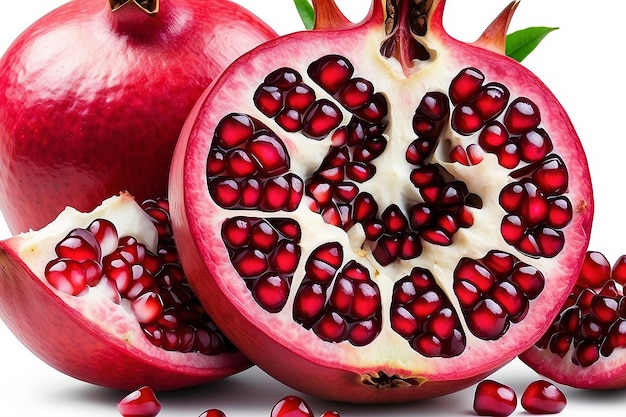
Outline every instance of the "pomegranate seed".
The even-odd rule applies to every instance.
[[[337,94],[339,101],[343,107],[350,111],[355,111],[367,105],[371,100],[374,93],[374,88],[371,82],[362,78],[353,78],[343,85]]]
[[[246,145],[246,150],[255,161],[259,164],[262,175],[266,177],[283,174],[289,169],[290,163],[289,157],[284,144],[280,139],[272,135],[261,133],[249,141]]]
[[[504,117],[504,123],[510,133],[516,135],[523,134],[533,129],[537,128],[541,121],[541,118],[539,110],[536,104],[527,98],[522,97],[514,100],[509,106]]]
[[[275,118],[276,123],[287,132],[297,132],[301,130],[303,126],[302,120],[302,116],[300,112],[294,109],[285,109],[277,114]]]
[[[517,144],[513,142],[508,141],[505,145],[498,150],[496,154],[500,165],[505,168],[512,169],[518,166],[520,162],[521,158],[519,154],[519,149]]]
[[[305,268],[307,278],[319,282],[327,283],[331,281],[334,277],[343,260],[343,253],[341,245],[338,243],[327,243],[314,250],[307,260]]]
[[[281,311],[287,301],[289,295],[290,283],[282,276],[268,273],[255,280],[252,291],[253,296],[259,305],[269,312],[274,313]]]
[[[487,121],[496,117],[506,108],[510,95],[509,91],[504,85],[497,83],[489,83],[482,87],[478,94],[472,101],[472,105],[476,113],[480,116],[483,121]]]
[[[594,288],[600,288],[611,275],[611,266],[609,262],[602,253],[595,251],[588,251],[585,256],[582,267],[579,274],[577,284],[585,287]]]
[[[561,229],[567,226],[573,218],[573,208],[569,199],[562,197],[548,198],[548,212],[547,223],[554,228]]]
[[[296,110],[300,112],[304,112],[314,103],[316,99],[316,95],[313,89],[305,84],[301,84],[294,87],[286,94],[285,99],[285,107],[287,108]]]
[[[278,87],[270,85],[261,85],[255,93],[253,99],[256,107],[265,115],[269,117],[274,117],[283,107],[284,101],[282,92]]]
[[[611,273],[611,278],[617,282],[622,285],[626,284],[626,255],[622,255],[617,259],[612,268]]]
[[[561,412],[567,405],[567,401],[564,393],[554,385],[546,381],[539,380],[531,383],[525,390],[522,395],[521,400],[522,407],[531,414],[556,414]]]
[[[468,318],[468,326],[474,335],[485,340],[496,340],[504,334],[508,328],[508,317],[502,306],[492,299],[485,299],[478,302],[471,311]]]
[[[548,155],[553,150],[552,142],[547,132],[543,129],[535,129],[524,134],[520,137],[519,142],[520,156],[523,161],[531,163],[540,161]]]
[[[323,417],[340,417],[340,416],[339,412],[335,411],[326,411],[320,416]]]
[[[347,329],[347,325],[345,321],[341,316],[341,315],[335,312],[329,312],[323,315],[313,327],[314,332],[322,339],[331,342],[339,342],[345,340]]]
[[[298,322],[306,326],[310,325],[312,320],[319,316],[325,306],[326,300],[326,295],[323,287],[319,283],[311,282],[303,282],[299,288],[294,301],[294,319]]]
[[[116,227],[114,225],[111,221],[103,219],[96,219],[88,226],[88,230],[94,235],[100,246],[102,255],[105,256],[114,251],[117,247],[119,238]],[[168,214],[166,221],[169,221],[169,216]]]
[[[478,415],[485,416],[509,416],[514,412],[517,406],[517,397],[513,389],[505,385],[492,380],[484,380],[477,385],[475,393],[473,408]]]
[[[569,179],[567,168],[563,162],[559,157],[555,156],[547,159],[535,170],[532,176],[533,182],[538,186],[541,191],[547,195],[554,195],[563,193],[567,190]]]
[[[341,87],[347,83],[351,78],[354,72],[354,68],[350,62],[344,58],[338,55],[327,55],[312,63],[309,67],[307,72],[312,79],[319,85],[331,94],[337,93]]]
[[[283,67],[276,70],[267,75],[264,81],[267,84],[274,85],[282,91],[288,90],[298,85],[302,82],[302,76],[295,70],[287,67]]]
[[[226,171],[227,175],[237,178],[247,177],[253,175],[257,172],[258,168],[256,164],[244,150],[236,149],[229,152],[226,156]]]
[[[268,262],[264,253],[255,249],[250,250],[246,249],[239,253],[239,255],[233,258],[233,265],[240,275],[245,278],[252,278],[257,277],[267,270],[268,266]]]
[[[222,411],[218,409],[210,409],[203,412],[203,413],[198,416],[200,417],[226,417],[226,414]]]
[[[449,95],[452,102],[455,106],[461,103],[469,102],[479,91],[485,78],[482,72],[475,68],[466,68],[459,73],[452,81],[449,88]]]
[[[154,392],[150,387],[145,386],[135,391],[132,392],[118,402],[117,407],[120,414],[125,417],[154,417],[158,415],[161,409],[161,405]]]
[[[148,292],[134,300],[131,304],[131,309],[135,317],[140,324],[148,324],[156,322],[163,312],[163,303],[160,296],[156,293],[152,292]]]
[[[227,219],[222,228],[222,237],[231,248],[241,248],[248,244],[252,226],[249,219],[241,217],[231,219]]]
[[[370,102],[364,107],[358,110],[355,114],[360,118],[366,121],[374,123],[379,122],[388,115],[388,104],[386,99],[384,95],[380,93],[375,93]]]
[[[89,230],[79,228],[73,230],[62,240],[55,246],[55,251],[58,257],[72,259],[79,262],[89,259],[99,261],[102,254],[100,244],[94,235]]]
[[[313,412],[307,402],[301,398],[296,396],[291,395],[285,397],[276,403],[273,408],[270,415],[272,417],[313,417]]]
[[[87,282],[87,275],[85,270],[79,262],[69,259],[56,259],[49,262],[45,269],[45,276],[49,284],[59,291],[74,296],[83,295],[88,291]]]
[[[303,118],[302,131],[308,138],[320,140],[327,136],[333,130],[339,126],[343,119],[342,113],[336,105],[327,99],[320,99],[313,104],[306,113]]]
[[[215,132],[215,137],[217,145],[226,150],[235,148],[240,145],[246,142],[252,138],[255,130],[253,121],[249,116],[242,114],[233,114],[228,115],[221,120],[217,126]]]
[[[433,121],[437,121],[445,118],[449,113],[449,108],[448,99],[443,93],[433,92],[429,92],[424,97],[416,109],[416,114],[417,114]]]
[[[480,130],[483,126],[483,118],[476,112],[472,106],[468,105],[461,105],[453,111],[451,123],[454,130],[463,135],[470,135]]]

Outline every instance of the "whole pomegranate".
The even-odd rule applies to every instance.
[[[134,390],[146,384],[156,390],[167,390],[204,383],[226,377],[249,367],[251,363],[238,352],[215,326],[191,289],[181,266],[171,232],[167,200],[147,200],[140,206],[127,192],[106,200],[91,212],[85,214],[69,207],[46,227],[0,241],[0,318],[22,343],[49,365],[70,376],[91,383],[123,390]]]
[[[276,36],[274,31],[243,7],[225,0],[155,0],[146,2],[122,0],[72,0],[38,20],[18,37],[0,60],[0,208],[12,233],[44,227],[67,205],[83,211],[91,210],[108,196],[127,189],[139,200],[166,196],[169,165],[176,141],[185,118],[202,91],[230,62],[249,49]]]
[[[594,389],[613,389],[626,387],[626,293],[624,289],[626,282],[626,255],[622,255],[612,265],[601,252],[589,251],[586,255],[576,285],[548,330],[534,345],[520,356],[522,360],[539,373],[557,382],[579,388]]]
[[[474,384],[532,345],[548,327],[573,286],[587,246],[593,209],[593,199],[586,157],[568,116],[550,90],[525,68],[501,54],[508,24],[516,2],[505,10],[474,45],[452,39],[441,26],[445,1],[375,0],[367,17],[359,24],[350,23],[331,0],[315,0],[318,31],[292,34],[258,47],[233,63],[203,95],[185,125],[173,159],[169,191],[174,232],[189,279],[200,300],[233,343],[269,374],[297,390],[333,400],[356,402],[398,402],[446,394]]]

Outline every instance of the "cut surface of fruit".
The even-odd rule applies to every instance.
[[[365,402],[399,402],[445,394],[474,384],[530,346],[544,332],[571,290],[586,250],[593,209],[593,198],[585,155],[566,113],[545,85],[519,64],[493,51],[488,41],[506,35],[491,32],[472,46],[449,37],[441,25],[445,1],[374,1],[369,15],[359,24],[345,23],[331,0],[317,0],[318,22],[335,22],[339,29],[292,34],[255,49],[232,64],[203,96],[189,118],[177,146],[170,181],[172,221],[192,287],[230,339],[256,363],[274,377],[300,391],[340,401]],[[496,20],[510,19],[514,4]]]
[[[91,213],[82,213],[69,207],[51,224],[42,229],[14,236],[0,243],[0,317],[17,337],[34,353],[50,365],[70,376],[98,385],[128,390],[147,385],[156,390],[173,389],[207,382],[231,375],[250,366],[249,361],[230,344],[209,318],[186,281],[171,234],[167,200],[147,200],[141,207],[129,194],[123,193],[105,201]]]
[[[612,265],[602,253],[590,250],[586,255],[576,285],[548,330],[531,348],[522,354],[520,358],[539,373],[557,382],[579,388],[596,389],[614,389],[626,386],[626,299],[624,291],[626,280],[626,255],[621,256]]]

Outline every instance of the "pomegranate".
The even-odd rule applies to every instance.
[[[188,113],[204,89],[223,68],[244,52],[275,36],[275,32],[244,8],[228,1],[204,0],[156,0],[152,1],[104,0],[72,0],[41,18],[18,37],[0,60],[0,208],[11,231],[15,233],[44,227],[67,205],[83,211],[90,211],[104,199],[123,190],[128,190],[140,201],[156,197],[166,197],[169,165],[178,135]]]
[[[145,386],[132,392],[119,401],[117,407],[120,414],[124,417],[155,417],[161,412],[161,405],[154,392],[150,387]]]
[[[291,34],[258,47],[233,63],[204,94],[188,118],[175,151],[169,188],[174,234],[192,287],[218,325],[240,350],[272,376],[297,390],[328,399],[352,402],[400,402],[446,394],[476,383],[532,345],[544,333],[573,286],[587,246],[593,209],[593,198],[585,154],[566,113],[549,89],[525,68],[502,54],[506,30],[516,3],[508,7],[473,45],[449,37],[441,25],[445,1],[376,0],[362,23],[350,23],[331,0],[317,0],[317,31]]]
[[[602,253],[595,251],[587,251],[576,285],[549,328],[541,338],[528,350],[521,355],[521,359],[539,373],[557,382],[579,388],[598,389],[610,389],[626,387],[626,297],[624,289],[626,282],[626,255],[619,257],[612,266]]]
[[[248,368],[250,364],[215,327],[186,281],[170,232],[166,200],[147,200],[141,208],[129,194],[125,193],[107,200],[89,214],[69,208],[62,212],[54,222],[40,230],[21,234],[0,242],[0,317],[18,338],[32,351],[47,363],[70,376],[99,385],[127,390],[147,385],[156,390],[168,390],[215,380]]]
[[[501,383],[491,380],[483,380],[477,385],[474,399],[473,408],[478,415],[485,416],[509,416],[514,412],[517,406],[517,395],[513,389]]]
[[[308,403],[300,397],[293,395],[289,395],[277,402],[272,409],[270,415],[272,417],[313,417],[314,415],[312,410]]]
[[[557,414],[564,410],[567,404],[566,397],[560,389],[550,382],[542,380],[537,380],[528,385],[521,397],[521,404],[525,410],[532,414]]]
[[[226,414],[222,411],[218,409],[210,409],[205,411],[198,417],[226,417]]]

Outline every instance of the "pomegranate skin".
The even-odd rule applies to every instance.
[[[571,273],[579,270],[588,242],[593,210],[591,183],[583,150],[575,135],[574,129],[558,101],[538,79],[522,67],[501,56],[450,38],[440,25],[445,1],[434,1],[428,29],[437,38],[429,45],[436,51],[433,69],[428,62],[409,65],[407,54],[414,52],[411,48],[389,48],[397,59],[388,69],[379,53],[386,5],[393,2],[373,1],[372,11],[362,24],[342,31],[298,33],[267,43],[245,55],[230,66],[202,97],[190,115],[179,140],[171,169],[169,195],[174,229],[191,285],[231,340],[259,366],[275,378],[297,390],[332,400],[359,403],[384,403],[410,401],[443,395],[471,386],[514,358],[550,325],[546,318],[555,316],[574,283]],[[406,109],[414,110],[425,92],[446,91],[449,84],[434,86],[419,82],[420,71],[427,76],[436,72],[438,79],[448,77],[444,73],[456,64],[452,78],[463,68],[478,66],[502,77],[496,80],[520,89],[516,94],[528,94],[540,108],[552,111],[546,125],[558,142],[554,147],[567,166],[575,167],[568,192],[575,210],[567,229],[565,255],[546,264],[546,285],[522,322],[511,327],[505,336],[484,344],[468,342],[467,350],[458,356],[429,358],[413,356],[390,330],[366,346],[351,344],[344,340],[329,344],[295,322],[293,305],[308,256],[321,246],[336,239],[346,245],[343,234],[308,215],[305,197],[302,205],[291,212],[285,209],[270,213],[257,206],[233,203],[227,187],[246,176],[231,175],[233,181],[224,185],[226,197],[218,203],[207,172],[224,161],[210,153],[229,140],[239,147],[243,122],[226,135],[218,136],[219,122],[247,118],[278,134],[295,168],[285,171],[310,179],[317,163],[297,165],[318,147],[325,150],[335,138],[331,132],[319,142],[307,141],[301,133],[276,128],[277,118],[259,116],[273,114],[271,96],[259,87],[274,80],[274,72],[281,68],[294,68],[308,84],[315,85],[306,77],[311,63],[327,54],[337,54],[354,64],[354,77],[364,77],[375,86],[385,85],[391,103],[388,108],[391,118]],[[225,220],[246,218],[295,218],[302,229],[302,259],[293,277],[292,289],[282,312],[264,311],[236,269],[244,269],[244,262],[227,252],[237,246],[235,232],[229,243],[222,233]],[[366,264],[370,247],[355,245],[345,249],[346,257],[353,257]],[[484,238],[500,237],[499,227],[492,235],[464,239],[468,252]],[[374,264],[374,281],[382,286],[385,276],[385,265]],[[389,199],[399,175],[387,183],[379,185]],[[399,152],[387,165],[402,165],[405,154]],[[377,68],[387,71],[383,80],[373,78]],[[434,266],[441,268],[448,258],[441,254]],[[253,97],[259,97],[267,107],[251,104]],[[392,137],[387,144],[413,134],[406,129],[404,136]],[[409,120],[390,121],[391,129]],[[410,3],[401,0],[396,3],[400,9]],[[396,37],[410,36],[407,28]],[[393,288],[379,291],[389,297]],[[488,220],[500,226],[501,218]],[[389,305],[384,305],[382,311],[389,315]],[[526,80],[521,87],[514,80]],[[519,253],[505,245],[504,250]],[[418,259],[412,265],[423,266]]]
[[[127,391],[146,385],[157,391],[172,390],[206,383],[227,377],[250,367],[251,363],[239,352],[213,356],[184,355],[179,352],[167,352],[150,344],[137,330],[127,326],[118,315],[119,323],[110,323],[107,329],[100,325],[114,314],[109,307],[92,306],[91,311],[100,321],[85,317],[85,311],[74,308],[81,302],[52,290],[24,261],[20,249],[26,243],[33,249],[32,253],[41,253],[41,248],[28,242],[26,234],[22,234],[0,241],[0,318],[20,341],[33,353],[49,365],[67,375],[92,384]],[[131,196],[124,194],[109,205],[108,209],[135,204]]]
[[[0,206],[12,234],[43,227],[68,205],[83,211],[92,210],[101,200],[127,189],[140,201],[166,195],[168,168],[178,135],[189,111],[203,90],[230,62],[249,49],[276,36],[275,32],[246,9],[228,1],[180,0],[161,0],[156,15],[148,15],[133,2],[128,2],[113,12],[106,0],[71,1],[46,15],[25,30],[8,49],[0,61]]]

